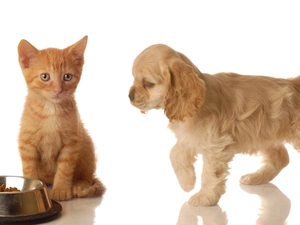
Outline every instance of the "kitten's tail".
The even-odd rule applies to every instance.
[[[106,188],[98,178],[94,178],[93,183],[91,186],[86,189],[82,190],[81,192],[77,193],[77,197],[82,198],[82,197],[93,196],[101,196],[105,193],[106,189]]]

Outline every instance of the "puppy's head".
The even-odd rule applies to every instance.
[[[204,97],[206,89],[204,81],[199,78],[200,72],[187,57],[165,45],[157,44],[147,48],[138,55],[134,61],[132,69],[132,73],[134,78],[134,82],[129,91],[129,97],[132,105],[140,109],[144,113],[152,109],[163,109],[170,121],[184,121],[185,117],[190,117],[197,113],[204,102]]]

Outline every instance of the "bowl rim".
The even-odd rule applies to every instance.
[[[25,180],[35,180],[41,183],[41,186],[40,187],[29,190],[22,191],[8,192],[0,192],[1,196],[3,194],[8,195],[6,194],[11,194],[16,195],[29,192],[33,192],[33,191],[41,189],[45,187],[46,189],[47,187],[47,185],[42,181],[36,178],[31,178],[23,176],[13,175],[0,175],[0,179],[3,178],[19,178]],[[0,183],[1,186],[3,184],[1,183]]]

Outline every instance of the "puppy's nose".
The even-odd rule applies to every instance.
[[[134,100],[134,93],[132,92],[130,92],[128,96],[131,102],[132,101]]]

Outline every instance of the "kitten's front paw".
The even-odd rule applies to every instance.
[[[51,199],[53,200],[60,201],[64,201],[72,199],[72,190],[70,189],[59,189],[55,188],[57,189],[52,189],[49,194]]]
[[[189,199],[188,204],[196,207],[199,206],[212,206],[217,204],[220,198],[219,196],[210,191],[200,190],[201,191],[195,194]]]
[[[82,182],[76,182],[78,183],[74,184],[73,189],[73,196],[77,198],[79,198],[84,197],[84,193],[83,195],[84,190],[88,189],[88,188],[92,185],[87,183],[87,182],[80,181]]]

